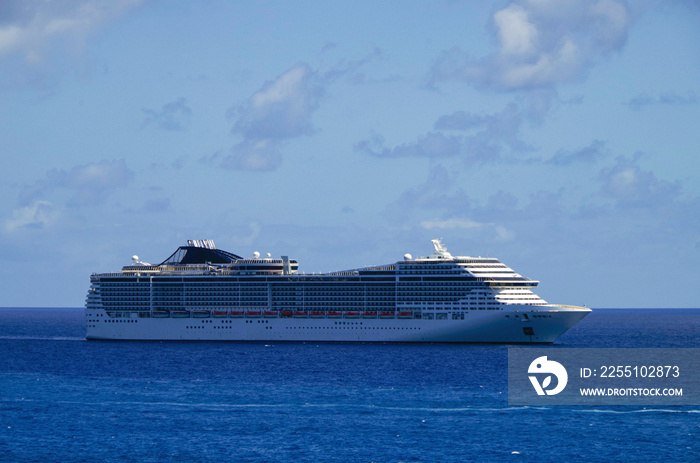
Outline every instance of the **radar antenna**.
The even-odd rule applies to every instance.
[[[132,257],[132,261],[134,265],[147,266],[151,266],[151,264],[147,262],[141,261],[139,260],[139,256],[137,255],[133,255]]]
[[[435,239],[431,240],[435,250],[435,254],[437,257],[452,258],[451,254],[447,251],[447,247],[442,244],[441,239]]]

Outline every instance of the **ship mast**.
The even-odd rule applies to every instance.
[[[452,255],[448,252],[447,251],[447,247],[442,244],[441,239],[431,239],[435,252],[434,256],[440,258],[452,258]]]

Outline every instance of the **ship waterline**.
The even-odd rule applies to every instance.
[[[551,343],[589,313],[588,308],[548,304],[531,291],[539,282],[522,277],[495,258],[453,257],[439,240],[433,240],[434,252],[431,256],[415,258],[407,254],[402,261],[391,264],[323,274],[300,274],[297,262],[283,255],[281,259],[261,258],[258,253],[250,260],[216,248],[211,240],[191,240],[158,266],[142,262],[134,255],[132,265],[126,266],[118,273],[93,274],[86,301],[86,338],[92,340],[293,341],[390,342]]]

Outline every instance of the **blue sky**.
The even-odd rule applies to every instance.
[[[188,239],[213,239],[218,247],[246,256],[256,251],[297,258],[303,272],[322,272],[397,261],[406,253],[429,255],[431,238],[440,237],[454,255],[495,256],[524,276],[542,281],[537,293],[550,302],[601,307],[698,307],[700,286],[700,5],[696,2],[598,0],[325,2],[123,1],[72,0],[33,2],[6,0],[0,5],[0,262],[0,306],[82,306],[91,273],[119,270],[135,253],[148,262],[160,262]]]

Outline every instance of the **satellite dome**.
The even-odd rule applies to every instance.
[[[256,251],[253,253],[253,257],[256,259],[258,259],[260,256],[260,252]]]
[[[412,255],[409,253],[408,253],[404,255],[404,260],[407,261],[411,261],[412,259]]]

